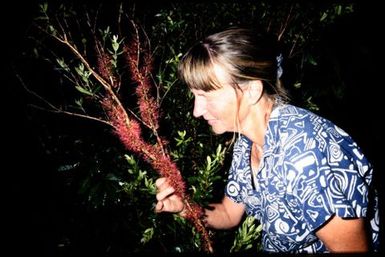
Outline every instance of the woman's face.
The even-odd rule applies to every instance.
[[[193,114],[196,118],[202,116],[211,126],[214,133],[219,134],[226,132],[230,132],[237,131],[237,121],[239,96],[231,84],[229,76],[222,67],[215,65],[215,73],[222,87],[218,89],[206,92],[207,91],[192,89],[192,92],[195,97]]]

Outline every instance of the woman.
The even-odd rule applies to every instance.
[[[280,83],[279,78],[282,72],[280,65],[280,58],[272,40],[249,29],[232,28],[208,37],[191,48],[182,59],[179,67],[180,77],[190,88],[195,98],[193,115],[206,120],[216,134],[231,132],[239,134],[234,146],[232,162],[224,197],[221,203],[213,204],[205,211],[207,226],[218,229],[227,229],[239,225],[245,212],[259,219],[263,227],[262,243],[264,251],[273,252],[363,252],[374,250],[378,247],[379,218],[376,198],[372,195],[371,182],[373,168],[349,135],[329,121],[307,110],[285,103],[286,94]],[[158,189],[156,211],[179,212],[183,217],[184,211],[183,201],[177,197],[165,178],[159,178],[156,183]]]

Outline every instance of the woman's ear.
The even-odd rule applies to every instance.
[[[263,94],[263,84],[261,80],[252,80],[254,81],[250,81],[248,87],[248,96],[250,104],[254,105],[255,104],[260,100]]]

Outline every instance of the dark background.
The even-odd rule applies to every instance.
[[[1,187],[3,191],[1,204],[2,220],[4,224],[3,236],[8,257],[22,254],[48,256],[54,252],[56,231],[55,223],[58,213],[56,202],[60,196],[55,182],[56,178],[44,153],[44,149],[39,141],[37,128],[28,119],[25,94],[15,75],[12,64],[14,57],[18,55],[24,43],[23,39],[37,8],[37,1],[12,1],[2,6],[1,24],[2,42],[2,62],[1,115],[2,137],[1,141],[2,151],[2,169]],[[359,8],[353,16],[343,20],[327,31],[319,44],[325,48],[324,57],[326,62],[332,57],[340,63],[341,73],[347,85],[344,99],[340,101],[328,102],[321,103],[321,114],[330,119],[343,128],[357,141],[375,167],[375,182],[379,190],[381,204],[384,198],[384,178],[385,164],[384,137],[385,131],[383,110],[384,96],[383,98],[384,86],[383,79],[384,71],[382,23],[384,13],[373,2],[360,3]]]

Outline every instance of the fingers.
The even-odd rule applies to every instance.
[[[168,180],[163,177],[156,180],[155,183],[157,190],[156,198],[158,202],[156,203],[155,208],[155,212],[179,212],[184,209],[184,204],[181,198],[175,195],[175,189],[169,185]]]
[[[165,177],[160,177],[162,178],[157,179],[155,183],[157,188],[156,200],[161,201],[163,200],[167,197],[174,193],[175,189],[170,186]]]
[[[168,183],[166,178],[164,177],[162,177],[158,179],[155,182],[156,188],[157,186],[157,191],[158,193],[163,191],[167,188],[170,187]]]
[[[155,212],[162,212],[164,205],[163,201],[158,201],[155,207]]]
[[[158,201],[162,201],[163,200],[175,192],[175,189],[171,187],[167,186],[169,187],[166,187],[162,189],[160,189],[160,191],[156,194],[156,198]]]
[[[174,195],[172,195],[162,200],[158,201],[156,205],[155,206],[154,211],[158,213],[161,212],[166,212],[179,213],[183,211],[185,207],[183,201],[178,197]]]
[[[155,182],[157,188],[158,187],[159,188],[166,180],[166,178],[164,177],[160,177],[162,178],[158,178]]]

